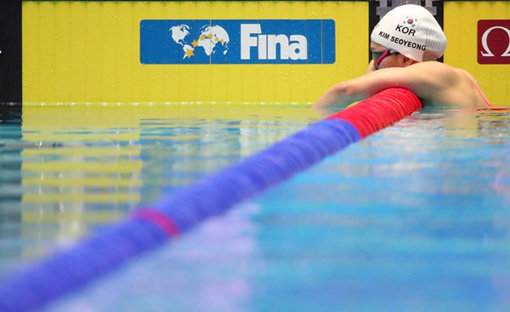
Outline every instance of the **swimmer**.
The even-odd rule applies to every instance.
[[[330,89],[314,104],[312,108],[344,107],[354,102],[362,100],[385,89],[393,87],[400,87],[408,89],[417,95],[425,106],[430,105],[449,105],[477,107],[486,107],[491,106],[472,75],[466,71],[437,61],[444,53],[446,46],[446,37],[443,31],[431,13],[419,5],[408,4],[397,7],[386,14],[375,27],[371,34],[370,48],[372,52],[372,57],[365,75],[350,80],[337,83]]]

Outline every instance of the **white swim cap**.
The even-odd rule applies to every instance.
[[[417,61],[427,61],[436,59],[442,56],[446,47],[446,36],[432,14],[426,9],[418,5],[406,4],[395,8],[387,13],[379,22],[375,27],[371,34],[371,41],[387,48],[392,49],[408,57]]]

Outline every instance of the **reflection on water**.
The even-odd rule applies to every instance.
[[[179,240],[121,270],[80,294],[51,307],[49,311],[194,311],[207,310],[230,311],[312,311],[321,310],[371,311],[505,311],[510,294],[510,191],[509,167],[510,149],[510,113],[498,111],[467,111],[462,109],[426,108],[420,112],[350,147],[221,217],[210,221]],[[320,118],[305,107],[233,106],[115,106],[93,107],[25,106],[22,126],[16,126],[22,138],[7,140],[2,136],[0,151],[7,151],[7,143],[17,151],[12,158],[18,169],[2,170],[20,178],[17,188],[0,186],[0,194],[18,195],[12,211],[18,211],[18,220],[0,223],[1,234],[11,230],[10,239],[0,238],[0,275],[19,259],[32,259],[75,240],[92,227],[100,227],[137,206],[146,204],[166,192],[171,192],[301,129]],[[19,253],[6,253],[16,245]]]
[[[3,221],[2,230],[14,233],[9,241],[2,239],[0,273],[19,258],[30,259],[46,254],[58,246],[64,247],[85,234],[89,227],[98,226],[119,218],[130,210],[153,200],[161,194],[191,183],[206,174],[235,162],[241,157],[252,153],[316,120],[317,116],[302,106],[289,111],[283,108],[264,106],[221,106],[222,110],[213,105],[188,106],[112,105],[98,106],[24,105],[22,125],[19,113],[15,122],[1,123],[2,181],[0,189]],[[5,184],[14,179],[17,183]],[[12,253],[13,247],[18,253]]]
[[[20,256],[20,250],[16,245],[16,241],[21,235],[20,231],[21,215],[20,206],[22,194],[21,179],[21,159],[20,155],[22,148],[19,144],[21,137],[21,107],[2,106],[0,109],[0,273],[2,272],[2,268],[9,265],[12,259],[18,259]]]

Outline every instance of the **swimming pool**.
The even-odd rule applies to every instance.
[[[49,311],[163,311],[176,310],[193,311],[308,310],[383,311],[407,310],[418,311],[504,311],[510,300],[509,229],[509,113],[495,111],[469,112],[459,109],[427,108],[395,125],[373,135],[277,187],[243,204],[222,217],[208,222],[194,231],[127,266],[83,291],[51,307]],[[20,260],[35,259],[58,247],[63,248],[91,229],[100,230],[105,223],[117,219],[136,205],[150,202],[161,194],[190,183],[301,129],[320,118],[306,107],[234,106],[228,108],[202,105],[160,107],[109,105],[102,107],[73,106],[30,107],[23,111],[23,119],[2,124],[2,163],[10,163],[2,172],[13,178],[3,184],[1,192],[12,200],[2,202],[4,220],[1,231],[10,235],[0,240],[2,250],[1,275],[15,267]]]

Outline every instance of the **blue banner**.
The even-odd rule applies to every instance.
[[[145,64],[331,64],[335,62],[335,20],[142,20],[140,24],[140,63]]]

